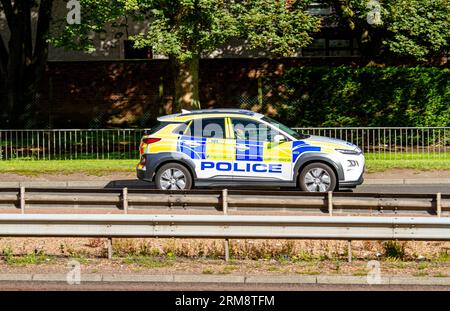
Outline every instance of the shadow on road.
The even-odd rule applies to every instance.
[[[155,189],[155,187],[154,183],[146,182],[136,179],[129,179],[127,180],[113,180],[104,186],[104,188],[110,188],[108,189],[117,188],[124,188],[126,187],[132,189]]]
[[[156,189],[154,182],[146,182],[136,179],[129,179],[125,180],[113,180],[109,182],[103,188],[110,189],[115,189],[119,188],[121,189],[126,187],[130,189]],[[266,190],[295,191],[301,191],[297,188],[273,187],[269,188],[259,187],[252,187],[248,186],[238,187],[234,186],[232,187],[222,186],[217,187],[200,187],[196,189],[221,189],[225,188],[241,190],[259,190],[263,191]],[[342,189],[337,192],[353,192],[353,189]]]

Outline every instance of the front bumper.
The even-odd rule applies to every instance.
[[[339,186],[340,190],[342,187],[343,189],[354,188],[357,186],[361,185],[364,181],[365,164],[365,159],[362,157],[363,162],[362,160],[363,165],[362,169],[359,174],[360,174],[358,179],[356,180],[347,181],[343,180],[344,181],[339,181]]]
[[[359,179],[355,181],[339,181],[339,189],[343,189],[354,188],[359,185],[360,185],[364,182],[364,178],[362,174]]]

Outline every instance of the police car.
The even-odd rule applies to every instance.
[[[237,109],[208,109],[169,115],[158,118],[159,125],[141,139],[140,152],[140,160],[137,166],[137,175],[139,179],[155,183],[158,189],[171,190],[186,190],[194,187],[253,187],[257,186],[272,187],[296,187],[309,192],[323,192],[355,187],[363,182],[365,160],[361,151],[357,146],[345,141],[318,136],[303,135],[272,119],[256,112]]]

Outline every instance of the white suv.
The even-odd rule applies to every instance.
[[[159,117],[160,125],[142,139],[140,149],[141,158],[137,166],[137,175],[139,179],[154,182],[159,189],[189,189],[194,186],[232,186],[299,187],[302,191],[317,192],[332,191],[341,188],[353,188],[362,183],[365,161],[363,154],[357,146],[345,141],[318,136],[303,135],[276,121],[261,114],[245,110],[231,109],[210,109],[170,115]]]

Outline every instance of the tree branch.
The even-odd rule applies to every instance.
[[[1,3],[3,7],[9,28],[11,31],[14,24],[15,16],[13,7],[11,3],[11,0],[0,0]]]
[[[37,80],[42,76],[44,70],[48,55],[48,46],[47,37],[49,32],[51,19],[52,8],[53,4],[53,0],[41,0],[39,9],[36,36],[35,46],[33,56],[33,72]]]
[[[32,8],[31,7],[30,2],[26,1],[27,2],[23,2],[24,19],[23,24],[24,22],[24,49],[26,61],[31,63],[33,51],[32,38],[31,12]]]
[[[49,31],[51,19],[51,15],[53,0],[41,0],[38,16],[38,20],[37,27],[34,52],[34,59],[40,58],[45,51],[48,47],[47,38]]]
[[[9,57],[8,52],[6,46],[3,40],[3,38],[0,33],[0,70],[3,75],[6,75],[7,73],[8,55]]]

